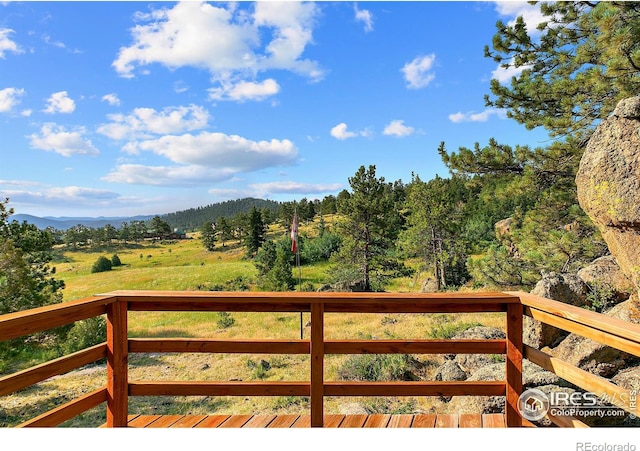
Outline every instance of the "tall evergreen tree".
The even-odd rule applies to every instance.
[[[350,273],[354,279],[349,282],[356,289],[364,291],[372,291],[383,287],[385,279],[402,269],[402,265],[390,255],[399,232],[399,211],[395,208],[394,185],[385,181],[384,177],[376,178],[376,166],[370,165],[367,169],[362,165],[349,181],[352,192],[348,194],[341,194],[338,199],[338,213],[342,216],[338,230],[343,239],[341,249],[337,256],[337,261],[332,270],[334,279]],[[349,271],[344,266],[349,266],[353,270]]]
[[[201,239],[204,247],[209,251],[213,251],[215,248],[215,243],[217,238],[218,232],[216,223],[210,222],[205,222],[201,228]]]
[[[247,233],[245,239],[245,244],[248,256],[255,256],[264,241],[265,241],[266,227],[263,221],[261,213],[256,207],[252,207],[248,215],[247,224]]]
[[[415,175],[412,181],[408,186],[406,203],[407,227],[401,234],[402,247],[414,256],[419,256],[423,261],[424,266],[431,269],[438,290],[461,285],[469,278],[466,270],[467,246],[463,238],[464,218],[468,192],[462,179],[454,176],[450,179],[444,179],[437,176],[428,182],[424,182]]]

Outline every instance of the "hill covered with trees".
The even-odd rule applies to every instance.
[[[214,222],[223,217],[229,219],[241,213],[247,213],[254,207],[260,210],[265,209],[276,213],[281,205],[275,201],[253,198],[242,198],[244,199],[233,200],[212,204],[201,207],[193,208],[164,215],[161,216],[171,227],[191,231],[197,230],[206,222]]]

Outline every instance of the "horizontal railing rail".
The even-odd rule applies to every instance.
[[[260,396],[306,396],[310,398],[311,426],[322,426],[323,404],[325,396],[423,396],[488,395],[507,396],[507,423],[511,426],[521,426],[521,419],[516,410],[516,401],[521,389],[521,306],[518,298],[508,294],[487,292],[430,294],[356,293],[258,293],[118,291],[82,300],[30,310],[0,317],[0,340],[12,339],[95,316],[107,314],[107,342],[11,375],[0,378],[0,396],[12,393],[52,377],[106,358],[107,377],[106,386],[28,421],[20,426],[54,426],[106,401],[107,426],[126,426],[129,396],[171,395]],[[130,353],[173,353],[179,352],[267,354],[305,354],[310,356],[309,380],[288,382],[134,381],[129,379],[128,357]],[[362,382],[328,381],[324,379],[324,355],[341,354],[397,354],[453,354],[457,353],[502,354],[507,356],[507,380],[483,382]],[[307,340],[225,340],[170,338],[128,338],[128,313],[137,311],[240,312],[309,312],[311,316],[311,335]],[[430,313],[507,312],[507,340],[324,340],[324,313],[347,313]]]
[[[509,292],[519,297],[523,306],[523,313],[528,316],[543,323],[592,340],[640,358],[640,325],[591,311],[524,292]],[[563,379],[584,390],[605,397],[612,404],[636,416],[640,416],[637,403],[631,402],[635,396],[630,390],[621,387],[602,377],[584,370],[535,348],[524,344],[523,353],[525,358],[546,370],[554,373]],[[560,427],[585,427],[584,423],[575,418],[555,417],[550,415],[549,419]]]
[[[523,315],[640,357],[640,326],[583,309],[521,292],[480,292],[421,294],[415,293],[300,293],[118,291],[80,300],[0,316],[0,341],[15,339],[85,319],[103,315],[107,316],[107,342],[59,358],[0,378],[0,396],[6,396],[51,378],[102,360],[106,361],[107,376],[104,386],[36,417],[20,426],[55,426],[106,402],[107,426],[127,426],[129,396],[184,396],[199,395],[222,396],[304,396],[310,398],[311,426],[322,426],[324,398],[330,396],[505,396],[507,426],[520,426],[524,423],[518,411],[518,399],[522,389],[522,361],[523,357],[584,390],[607,395],[615,405],[638,416],[638,407],[621,401],[630,398],[630,391],[539,350],[522,344],[522,323]],[[156,381],[130,380],[128,356],[134,353],[217,353],[310,355],[309,380],[284,382],[209,381]],[[434,381],[362,382],[324,380],[325,356],[335,354],[503,354],[506,361],[505,381],[446,382]],[[308,339],[264,339],[130,338],[128,332],[129,313],[142,311],[186,312],[305,312],[311,314],[311,333]],[[460,313],[465,312],[505,312],[506,340],[465,340],[417,339],[369,340],[325,339],[325,313]],[[577,418],[549,416],[557,425],[568,427],[585,426]]]

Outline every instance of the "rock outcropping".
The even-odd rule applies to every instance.
[[[611,253],[615,256],[622,271],[633,283],[636,290],[640,289],[640,201],[640,141],[640,97],[632,97],[619,102],[612,114],[599,125],[590,139],[581,160],[576,179],[578,199],[581,206],[598,227]]]

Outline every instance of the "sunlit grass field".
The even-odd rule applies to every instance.
[[[143,245],[106,252],[64,251],[55,264],[58,278],[65,281],[64,297],[67,301],[116,290],[208,290],[228,286],[231,281],[241,280],[251,290],[255,290],[256,268],[244,255],[244,248],[234,241],[212,252],[205,250],[197,236],[191,239]],[[145,354],[130,356],[130,380],[256,380],[287,381],[309,380],[309,357],[278,355]],[[135,337],[247,338],[262,339],[280,338],[299,339],[301,328],[304,339],[309,337],[309,315],[296,313],[229,313],[230,324],[221,324],[219,313],[183,312],[130,312],[129,317],[129,336]],[[502,314],[327,314],[325,318],[325,338],[330,339],[398,339],[443,338],[457,331],[479,324],[503,329],[505,320]],[[183,414],[308,413],[308,399],[297,397],[142,397],[130,399],[129,412],[147,414]],[[105,384],[106,370],[101,363],[50,379],[26,390],[0,399],[0,426],[14,426],[79,394],[88,392]],[[402,398],[374,399],[326,398],[325,413],[341,413],[352,403],[385,413],[401,413],[434,411],[446,412],[446,405],[435,398],[406,399]],[[105,410],[103,405],[65,423],[70,427],[95,427],[105,422]],[[301,279],[317,288],[323,283],[329,263],[302,266]],[[443,355],[414,356],[423,378],[431,378],[443,359]],[[419,273],[411,277],[395,280],[388,291],[403,292],[418,292],[425,275]],[[100,255],[110,258],[116,252],[123,265],[102,273],[90,273],[93,264]],[[349,356],[326,356],[325,379],[337,380],[340,369]],[[271,238],[284,234],[283,230],[271,229]]]

